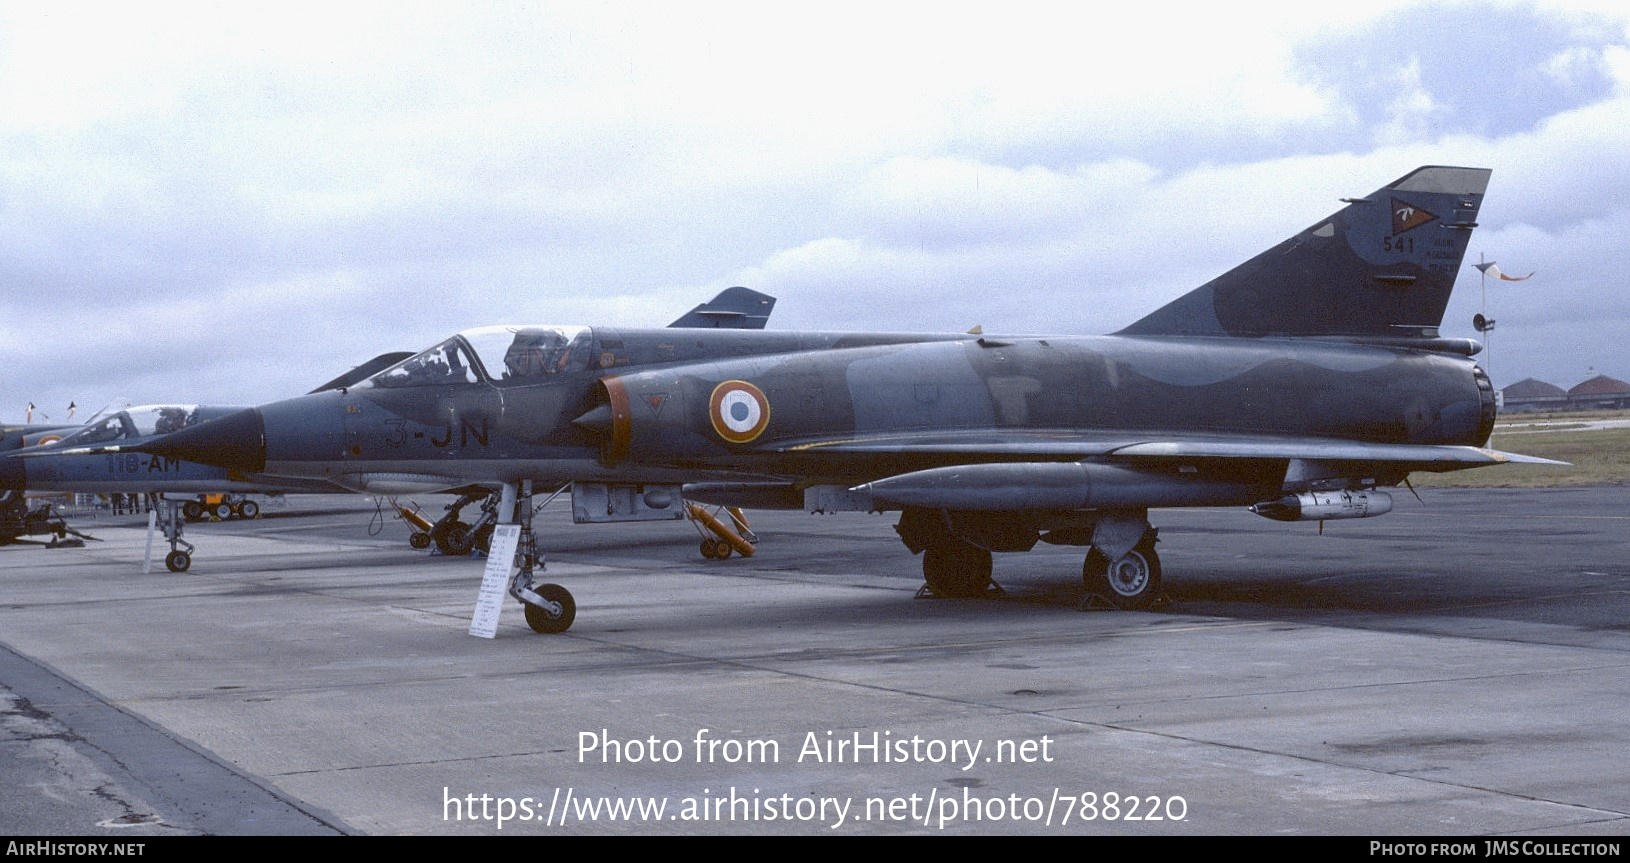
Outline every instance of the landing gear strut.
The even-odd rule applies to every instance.
[[[166,568],[172,573],[186,572],[190,567],[191,559],[190,554],[196,547],[182,538],[185,521],[183,511],[185,504],[180,501],[166,499],[157,512],[157,519],[171,548],[165,559]]]
[[[508,593],[522,603],[527,624],[536,632],[545,634],[560,633],[570,628],[575,618],[575,602],[570,592],[560,585],[549,583],[535,583],[533,572],[545,570],[543,558],[537,551],[535,534],[532,529],[533,509],[531,504],[532,484],[528,479],[520,484],[514,511],[518,514],[521,526],[517,549],[518,570],[512,578]]]

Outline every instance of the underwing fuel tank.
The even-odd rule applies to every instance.
[[[868,495],[879,508],[921,507],[969,511],[1065,510],[1089,508],[1226,505],[1242,505],[1262,494],[1261,482],[1241,477],[1166,469],[1080,462],[1046,463],[987,463],[935,468],[898,475],[855,487],[853,491]]]
[[[1309,492],[1285,496],[1276,500],[1259,502],[1250,508],[1253,513],[1277,521],[1306,521],[1373,517],[1390,512],[1392,508],[1392,498],[1388,493],[1377,491],[1334,491],[1330,492]]]

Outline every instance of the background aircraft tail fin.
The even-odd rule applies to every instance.
[[[670,324],[669,328],[719,328],[764,329],[777,299],[749,288],[737,286],[728,288],[709,301],[698,306]]]
[[[1298,336],[1337,336],[1435,339],[1492,171],[1480,168],[1423,166],[1364,198],[1351,200],[1338,212],[1163,307],[1121,331],[1129,335]]]

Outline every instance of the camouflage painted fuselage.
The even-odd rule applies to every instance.
[[[919,468],[930,449],[936,464],[968,460],[1093,457],[1136,442],[1178,438],[1279,439],[1289,436],[1385,444],[1480,446],[1487,441],[1494,417],[1493,393],[1481,371],[1465,358],[1415,350],[1307,340],[1103,336],[1065,338],[975,339],[724,360],[606,377],[603,386],[608,403],[627,402],[627,420],[610,425],[605,460],[615,464],[718,465],[851,484]],[[732,435],[714,395],[731,380],[752,386],[763,396],[761,427]]]
[[[439,488],[470,482],[691,482],[709,479],[783,479],[800,484],[856,484],[927,467],[967,462],[1092,460],[1132,445],[1186,439],[1359,441],[1376,444],[1481,446],[1493,421],[1493,393],[1470,359],[1435,352],[1318,340],[1143,337],[992,338],[711,331],[687,332],[594,329],[589,363],[531,383],[508,383],[483,371],[478,382],[389,388],[368,386],[308,396],[257,408],[265,426],[247,437],[264,440],[264,458],[236,466],[273,475],[329,479],[352,489],[379,491]],[[727,409],[714,396],[732,381],[750,386],[764,401],[759,415],[736,432]],[[1285,468],[1234,460],[1227,467],[1254,473],[1276,490]]]

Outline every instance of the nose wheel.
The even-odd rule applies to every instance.
[[[165,558],[166,568],[173,573],[185,572],[190,568],[191,560],[190,554],[196,547],[182,538],[186,518],[185,509],[197,503],[166,500],[158,511],[158,521],[171,548]]]
[[[540,602],[535,603],[527,599],[522,600],[526,622],[533,631],[542,634],[551,634],[563,632],[570,628],[575,618],[575,602],[571,593],[560,585],[547,583],[536,586],[535,593]]]

